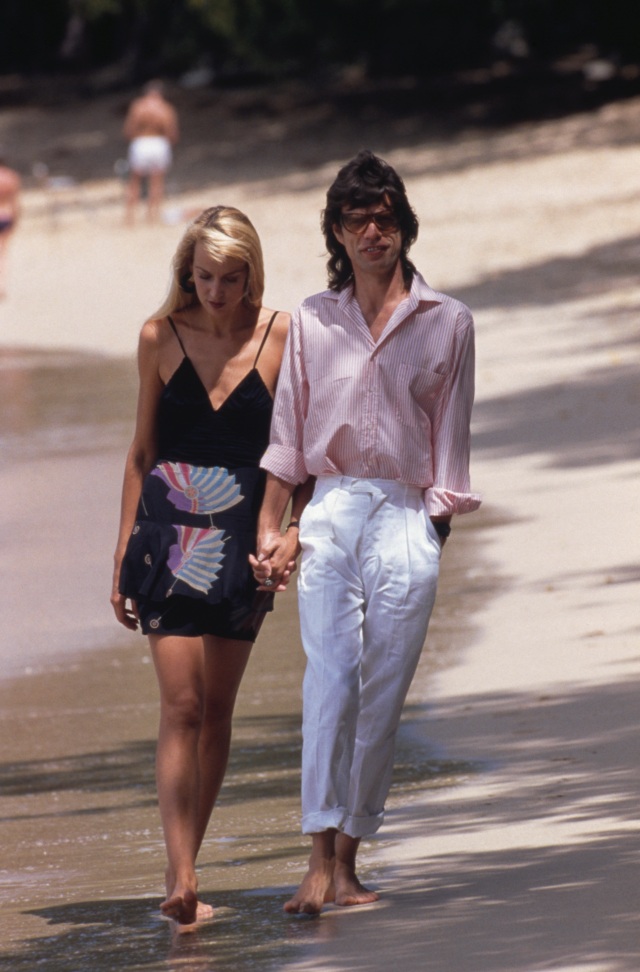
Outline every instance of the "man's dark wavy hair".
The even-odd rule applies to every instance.
[[[342,167],[327,193],[326,206],[321,215],[321,225],[329,255],[327,266],[329,289],[340,291],[353,277],[352,265],[344,247],[337,239],[333,230],[333,225],[339,225],[343,208],[365,208],[383,202],[388,202],[399,223],[402,241],[400,258],[405,286],[409,288],[416,269],[408,257],[408,252],[418,235],[418,218],[409,203],[403,181],[392,167],[369,150],[362,150],[352,160]]]

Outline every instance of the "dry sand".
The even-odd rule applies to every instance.
[[[640,462],[639,404],[640,102],[632,101],[587,115],[490,134],[473,132],[435,140],[415,122],[410,131],[341,130],[333,142],[328,129],[312,163],[309,143],[288,142],[288,158],[243,178],[242,162],[202,166],[200,187],[175,188],[162,227],[122,230],[118,184],[104,179],[69,192],[57,215],[40,190],[26,192],[24,220],[10,253],[9,297],[0,306],[0,346],[82,350],[98,355],[131,355],[139,323],[159,303],[184,213],[212,203],[227,201],[247,210],[265,242],[269,305],[287,308],[323,284],[323,256],[317,221],[324,191],[337,166],[364,142],[385,155],[402,172],[423,227],[413,255],[431,285],[459,296],[472,307],[477,325],[477,404],[474,417],[473,486],[485,495],[482,510],[457,524],[447,554],[457,542],[469,561],[445,580],[448,602],[472,628],[465,649],[429,670],[427,712],[423,680],[409,698],[401,745],[418,740],[432,764],[431,782],[394,802],[380,840],[367,848],[367,865],[384,894],[378,906],[350,911],[328,910],[312,927],[288,924],[299,955],[279,960],[291,972],[366,972],[395,968],[441,972],[636,972],[640,966],[639,904],[638,761]],[[50,443],[52,456],[3,468],[1,585],[10,595],[0,653],[15,674],[15,640],[23,645],[21,664],[42,665],[47,628],[46,601],[55,615],[65,597],[79,650],[84,629],[98,645],[111,624],[104,596],[119,480],[117,444],[108,439],[105,455],[86,461],[81,443],[70,460],[68,444]],[[35,560],[44,557],[55,571],[55,549],[66,542],[80,558],[91,533],[88,568],[34,595],[28,586]],[[85,490],[89,477],[105,515],[101,524],[65,532],[65,514],[74,509],[72,485]],[[51,475],[56,487],[44,537],[28,528]],[[206,948],[179,967],[214,969]],[[17,406],[9,417],[17,442],[27,406]],[[118,413],[107,430],[124,438],[127,421]],[[293,883],[297,872],[272,882]]]

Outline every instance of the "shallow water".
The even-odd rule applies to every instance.
[[[216,908],[215,919],[192,934],[173,937],[169,924],[158,917],[165,854],[156,806],[153,767],[157,713],[155,678],[145,639],[119,630],[107,607],[110,560],[117,525],[120,476],[135,400],[135,369],[132,362],[64,354],[36,355],[15,353],[0,355],[3,465],[1,480],[6,501],[1,519],[0,583],[9,594],[0,640],[0,729],[1,963],[14,972],[44,968],[58,972],[188,969],[197,972],[279,969],[323,941],[332,924],[284,917],[281,905],[304,871],[308,847],[299,832],[300,690],[303,668],[294,591],[281,596],[258,641],[239,697],[230,767],[201,856],[200,894]],[[428,643],[405,710],[389,807],[399,805],[424,788],[453,785],[476,768],[446,764],[429,748],[427,700],[434,671],[452,661],[471,636],[468,620],[484,585],[466,563],[473,524],[463,525],[447,552],[439,597]],[[363,878],[374,886],[384,885],[384,869],[375,855],[385,833],[362,846],[361,857]],[[464,614],[458,608],[460,589],[465,588]]]
[[[137,389],[136,365],[133,356],[127,360],[63,351],[35,352],[31,350],[0,349],[0,451],[4,464],[55,456],[67,456],[124,447],[132,431]]]

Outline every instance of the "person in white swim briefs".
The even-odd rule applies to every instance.
[[[125,220],[131,225],[134,221],[136,208],[140,199],[143,179],[148,179],[148,217],[151,222],[158,219],[165,190],[165,175],[173,161],[172,147],[177,144],[179,133],[177,112],[164,96],[162,84],[156,80],[147,85],[142,95],[133,101],[125,119],[123,133],[130,143],[128,152],[129,180],[127,186]]]

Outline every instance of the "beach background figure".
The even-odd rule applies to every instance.
[[[0,140],[13,159],[43,157],[49,145],[86,147],[64,155],[65,167],[91,200],[92,218],[71,200],[52,227],[44,188],[25,182],[20,232],[12,242],[9,294],[0,307],[1,514],[0,736],[3,962],[14,971],[95,969],[288,970],[405,969],[456,972],[526,972],[546,968],[587,972],[637,972],[640,956],[637,931],[638,682],[638,426],[640,194],[640,101],[636,98],[565,118],[485,130],[430,130],[423,119],[323,116],[290,107],[279,116],[248,90],[222,100],[198,94],[198,112],[184,110],[180,162],[160,226],[123,229],[120,188],[101,161],[105,145],[116,144],[122,97],[114,95],[51,110],[34,125],[31,113],[0,110]],[[454,294],[473,308],[478,330],[477,404],[474,417],[473,483],[486,497],[481,512],[456,528],[444,556],[442,585],[424,658],[405,711],[385,833],[361,850],[366,882],[386,889],[383,902],[363,911],[328,910],[318,922],[291,922],[280,905],[305,869],[306,849],[298,828],[299,694],[303,667],[293,593],[288,591],[267,623],[241,689],[231,765],[220,803],[218,826],[205,846],[201,885],[218,908],[217,919],[186,941],[172,945],[152,899],[142,899],[162,860],[162,839],[154,808],[153,753],[157,714],[155,682],[144,640],[116,628],[108,601],[112,540],[117,520],[122,454],[131,432],[137,330],[168,279],[169,260],[188,214],[216,202],[248,210],[264,243],[269,304],[288,309],[325,284],[318,220],[329,173],[366,144],[401,170],[422,223],[414,258],[432,285]],[[465,616],[458,613],[457,591],[464,591]],[[201,137],[215,127],[215,144]]]
[[[0,301],[6,296],[6,289],[5,280],[7,272],[7,255],[10,241],[19,221],[20,209],[20,194],[21,182],[19,174],[8,166],[0,156]]]

